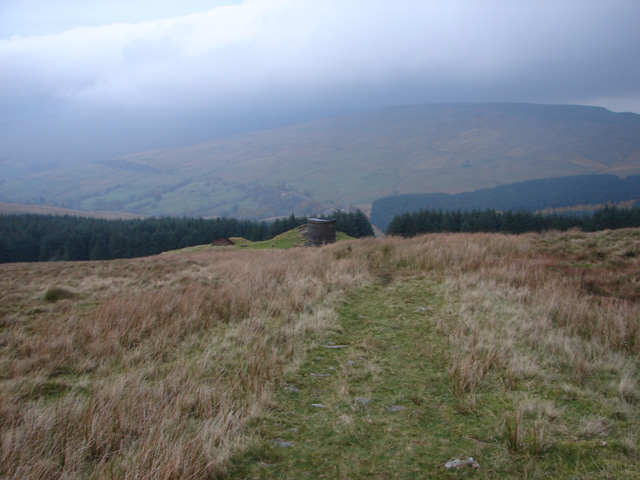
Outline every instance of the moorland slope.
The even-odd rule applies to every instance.
[[[638,478],[640,391],[638,384],[640,341],[639,306],[640,229],[626,229],[613,232],[515,235],[483,234],[435,234],[404,240],[396,238],[351,240],[315,249],[257,250],[221,248],[129,260],[0,265],[0,478],[372,478],[452,478],[444,466],[449,459],[473,457],[480,467],[473,478]]]
[[[227,215],[262,218],[291,214],[316,214],[334,206],[370,205],[375,199],[392,194],[436,192],[456,193],[538,178],[590,174],[611,174],[622,176],[640,173],[640,115],[613,112],[597,107],[519,104],[442,104],[395,107],[367,113],[245,134],[196,145],[132,154],[108,161],[78,165],[39,172],[2,168],[5,179],[0,185],[0,201],[52,204],[84,210],[109,209],[156,215]]]

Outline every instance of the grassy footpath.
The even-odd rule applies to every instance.
[[[339,311],[341,327],[310,352],[309,360],[283,384],[269,414],[255,424],[261,438],[247,454],[236,460],[234,478],[296,479],[303,478],[543,478],[634,478],[640,471],[636,464],[634,440],[623,440],[634,432],[638,414],[613,406],[611,400],[571,381],[571,371],[560,371],[549,364],[547,372],[542,361],[518,374],[512,363],[497,355],[483,374],[476,367],[477,386],[459,386],[460,378],[466,378],[456,361],[459,344],[452,332],[461,318],[460,309],[467,308],[460,292],[447,291],[445,285],[424,279],[410,279],[367,287],[349,298]],[[464,467],[447,471],[443,465],[453,457],[464,459],[470,456],[479,462],[481,470]],[[489,307],[508,317],[510,313],[506,305],[497,302]],[[508,348],[526,350],[524,337]]]
[[[276,438],[295,442],[291,448],[279,447],[268,441],[261,460],[244,465],[240,474],[261,478],[300,478],[306,475],[352,478],[400,476],[406,478],[415,478],[416,473],[435,469],[440,455],[447,461],[449,442],[436,439],[437,430],[453,428],[445,408],[440,410],[442,396],[447,394],[441,373],[424,358],[424,344],[434,332],[425,323],[425,314],[418,309],[418,305],[429,305],[434,303],[433,293],[426,289],[416,299],[399,296],[396,288],[373,287],[363,290],[341,309],[342,331],[335,331],[328,341],[347,348],[326,348],[330,343],[318,346],[296,376],[290,378],[282,390],[272,418],[259,426],[265,440]],[[296,393],[287,385],[292,385],[301,392]],[[326,407],[313,407],[315,403]]]

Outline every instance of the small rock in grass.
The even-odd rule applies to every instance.
[[[463,460],[455,458],[445,463],[444,467],[448,469],[457,468],[468,465],[475,469],[479,469],[480,465],[471,457],[466,458],[468,459]]]
[[[318,403],[315,403],[311,404],[312,407],[317,408],[326,408],[326,406],[322,404]]]
[[[367,405],[371,402],[371,399],[366,397],[357,397],[356,396],[355,401],[361,404],[366,406]]]
[[[289,448],[293,446],[295,442],[291,441],[284,441],[286,440],[275,438],[277,439],[272,439],[271,442],[274,446],[282,448]]]
[[[292,384],[284,384],[283,387],[284,389],[289,391],[293,393],[300,393],[300,390]]]
[[[394,412],[398,411],[403,410],[406,408],[405,406],[393,405],[386,407],[386,410],[389,411]]]

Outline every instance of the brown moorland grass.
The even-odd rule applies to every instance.
[[[258,252],[231,251],[157,257],[127,261],[12,265],[3,266],[2,330],[0,340],[2,355],[2,389],[0,395],[0,422],[2,426],[1,477],[46,478],[60,476],[84,478],[202,478],[222,472],[230,453],[239,448],[247,434],[243,426],[267,403],[274,379],[300,355],[311,332],[327,328],[333,320],[331,308],[333,293],[368,282],[367,269],[353,258],[327,263],[327,253],[306,249],[287,252],[278,251]],[[75,298],[45,302],[44,293],[53,285],[75,291]]]
[[[406,277],[424,277],[444,285],[454,324],[443,318],[441,328],[449,333],[448,373],[462,412],[473,411],[476,386],[489,373],[499,375],[509,389],[541,373],[540,361],[526,352],[508,348],[515,338],[543,348],[550,358],[564,358],[578,385],[586,381],[593,370],[615,369],[615,390],[624,402],[638,402],[637,359],[640,352],[639,306],[637,296],[639,264],[639,230],[612,232],[510,236],[491,234],[437,234],[406,240],[391,238],[344,242],[319,249],[265,250],[217,250],[123,261],[0,265],[0,478],[213,478],[228,473],[229,460],[252,442],[250,422],[272,404],[274,388],[287,372],[297,367],[312,344],[339,326],[333,306],[347,293],[381,279],[386,283]],[[526,305],[536,318],[520,318],[515,307],[501,320],[495,305]],[[595,417],[581,426],[584,436],[596,436],[608,428],[605,421]],[[48,303],[44,294],[55,287],[74,294]],[[514,416],[508,418],[514,449],[520,448]],[[537,427],[537,449],[544,449],[544,422]]]

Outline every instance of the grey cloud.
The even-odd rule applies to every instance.
[[[140,23],[124,23],[77,29],[50,35],[0,39],[0,105],[5,119],[51,105],[80,110],[104,108],[135,111],[183,111],[181,118],[211,118],[214,125],[233,124],[238,129],[270,125],[396,104],[461,101],[494,101],[593,104],[640,112],[640,63],[636,60],[640,31],[635,24],[640,16],[640,3],[634,0],[605,1],[412,1],[354,0],[350,1],[250,0],[241,4],[180,17]]]
[[[236,95],[237,100],[262,94],[286,95],[287,90],[329,91],[337,89],[359,89],[361,85],[378,85],[382,89],[402,88],[402,83],[421,81],[428,89],[451,85],[449,97],[457,95],[453,85],[476,95],[499,97],[501,92],[543,101],[549,97],[585,98],[620,93],[638,95],[639,67],[633,56],[640,34],[631,19],[640,18],[640,6],[627,2],[427,2],[328,2],[254,1],[229,9],[148,24],[107,26],[91,29],[82,29],[44,38],[16,39],[0,43],[0,61],[9,65],[11,55],[23,55],[31,61],[5,70],[4,81],[23,86],[24,96],[46,92],[90,101],[141,104],[223,102]]]

